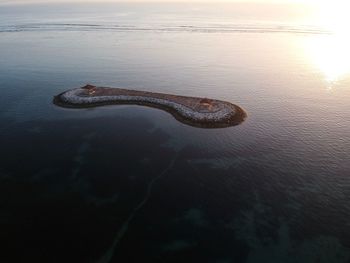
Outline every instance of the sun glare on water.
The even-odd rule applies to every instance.
[[[336,1],[318,1],[316,5],[318,15],[317,20],[318,24],[327,31],[329,31],[330,34],[312,37],[306,40],[306,48],[307,54],[315,65],[324,75],[328,85],[328,88],[332,88],[338,81],[346,77],[350,72],[350,12],[349,14],[350,6],[350,1],[334,0]]]

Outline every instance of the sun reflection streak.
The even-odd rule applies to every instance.
[[[330,89],[340,80],[350,73],[350,17],[348,13],[350,9],[350,0],[349,2],[341,0],[329,1],[323,0],[318,3],[319,7],[319,18],[318,16],[319,23],[323,28],[331,33],[328,35],[317,36],[306,39],[305,46],[307,55],[315,66],[323,73],[328,86]]]
[[[335,35],[324,36],[320,36],[312,38],[307,40],[306,45],[307,52],[314,64],[322,71],[325,76],[325,78],[330,84],[337,81],[348,73],[350,72],[350,35],[345,35],[333,34]]]

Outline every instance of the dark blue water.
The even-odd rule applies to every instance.
[[[349,69],[335,50],[329,51],[324,44],[335,37],[320,26],[295,20],[301,10],[277,6],[268,16],[261,6],[235,6],[175,5],[62,5],[0,6],[0,258],[1,262],[300,262],[350,262],[350,88]],[[74,110],[58,108],[52,104],[53,95],[87,83],[98,85],[223,99],[242,106],[248,113],[248,119],[239,126],[222,129],[201,129],[183,125],[166,112],[141,106],[114,106]]]

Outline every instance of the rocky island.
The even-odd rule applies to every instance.
[[[246,114],[244,110],[238,106],[228,102],[212,99],[195,97],[191,97],[150,92],[142,91],[138,91],[119,88],[99,87],[91,85],[66,91],[54,97],[53,103],[61,107],[76,108],[82,108],[118,104],[132,104],[148,106],[161,109],[170,113],[178,120],[186,124],[197,127],[206,128],[222,128],[237,125],[243,122],[246,118]]]

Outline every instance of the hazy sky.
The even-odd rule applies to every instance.
[[[0,4],[26,3],[53,3],[70,2],[74,3],[75,2],[157,2],[161,3],[172,2],[184,2],[188,3],[199,2],[215,3],[222,2],[232,2],[237,3],[235,2],[246,3],[271,3],[284,4],[297,3],[310,4],[314,6],[338,6],[349,7],[349,0],[0,0]]]
[[[317,0],[101,0],[48,0],[0,0],[0,3],[26,3],[41,2],[45,3],[54,2],[58,3],[61,2],[189,2],[187,3],[194,2],[208,2],[212,3],[223,2],[249,2],[270,3],[293,3],[298,2],[296,3],[305,2],[314,2]]]

